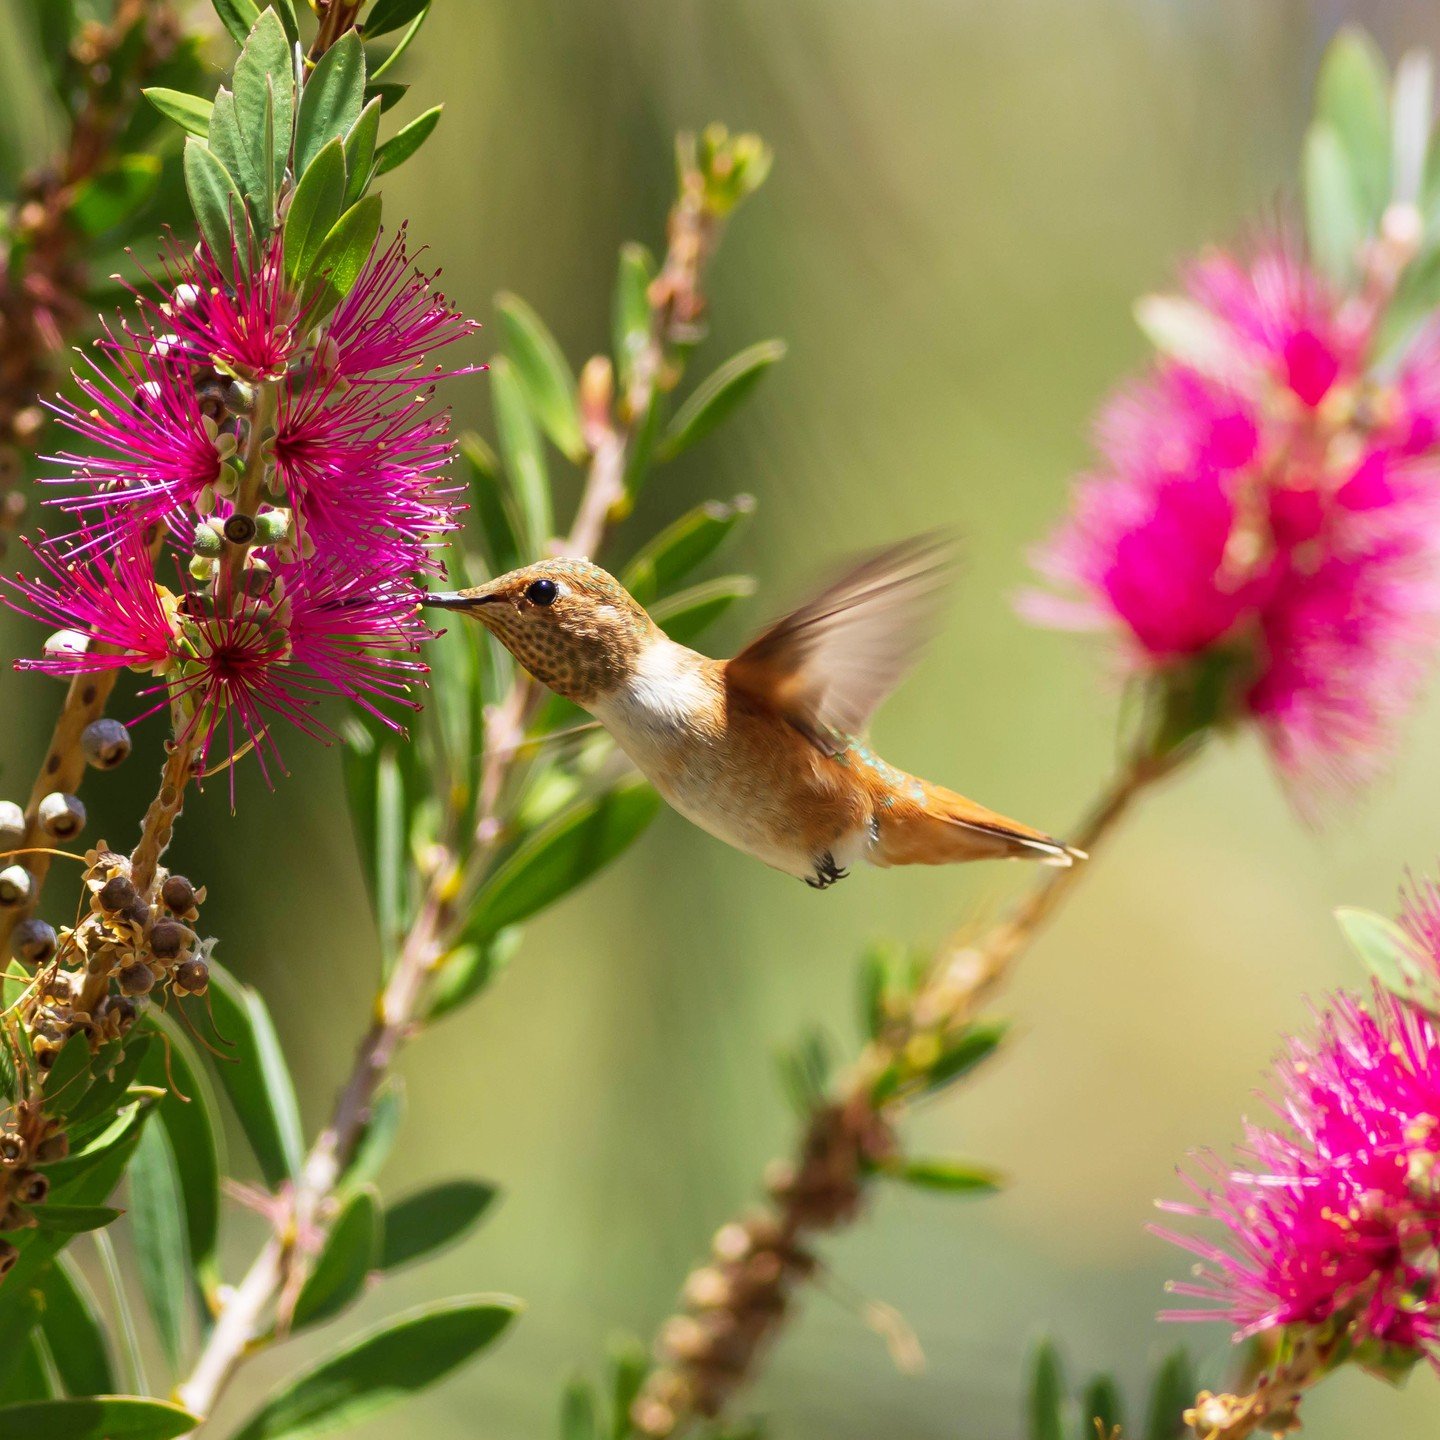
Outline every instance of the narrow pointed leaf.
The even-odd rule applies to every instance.
[[[744,575],[720,577],[686,589],[659,601],[651,607],[652,617],[671,639],[681,644],[691,645],[736,602],[752,596],[757,586],[752,578]]]
[[[505,968],[519,945],[520,931],[512,927],[479,944],[469,943],[458,946],[441,962],[432,981],[426,1018],[432,1022],[450,1013],[484,990]]]
[[[622,574],[622,580],[638,601],[647,605],[710,558],[754,512],[755,502],[752,496],[741,494],[731,502],[709,501],[695,508],[653,537],[635,556]]]
[[[274,1188],[298,1174],[301,1158],[301,1128],[294,1088],[280,1051],[268,1010],[259,995],[212,961],[209,993],[216,1031],[231,1044],[215,1068],[269,1186]]]
[[[408,85],[392,83],[382,83],[367,86],[364,95],[365,101],[378,100],[382,114],[387,113],[404,98],[409,89]]]
[[[241,140],[241,171],[236,178],[242,178],[264,233],[273,225],[275,200],[289,155],[295,112],[295,88],[291,44],[274,9],[264,9],[249,34],[234,67],[231,85]]]
[[[175,1162],[166,1133],[161,1125],[146,1125],[128,1173],[131,1224],[135,1238],[141,1287],[163,1350],[174,1373],[179,1371],[184,1343],[187,1277],[189,1266],[179,1181]]]
[[[363,32],[368,40],[401,28],[413,22],[430,5],[430,0],[378,0],[364,19]]]
[[[413,43],[428,16],[430,0],[426,0],[388,54],[374,66],[370,76],[372,81],[376,81],[389,72],[397,65]],[[373,33],[367,24],[366,28],[367,38]]]
[[[260,14],[259,7],[251,0],[212,0],[215,9],[225,27],[235,41],[237,45],[243,45]]]
[[[1348,27],[1339,33],[1327,50],[1317,77],[1315,111],[1317,119],[1333,131],[1344,153],[1364,208],[1366,230],[1376,221],[1390,195],[1390,135],[1389,78],[1384,60],[1373,40],[1359,28]]]
[[[740,407],[770,368],[784,356],[786,348],[782,341],[772,340],[753,345],[733,357],[702,382],[676,413],[667,430],[657,458],[670,460],[709,434]]]
[[[172,1440],[198,1427],[200,1419],[170,1402],[130,1396],[96,1396],[71,1399],[46,1401],[0,1407],[0,1435],[22,1440]]]
[[[550,485],[536,419],[509,358],[501,354],[491,364],[492,395],[500,451],[516,502],[527,557],[539,557],[553,532]]]
[[[68,1235],[87,1232],[103,1228],[113,1223],[124,1212],[115,1208],[98,1205],[76,1205],[61,1203],[47,1203],[36,1208],[32,1213],[40,1229]]]
[[[104,1318],[85,1279],[69,1259],[61,1255],[45,1279],[41,1326],[66,1391],[73,1396],[102,1395],[114,1392],[117,1387]]]
[[[588,1382],[578,1378],[567,1384],[562,1400],[560,1428],[560,1440],[600,1440],[600,1425],[595,1393]]]
[[[408,1196],[388,1207],[385,1215],[384,1240],[379,1263],[380,1270],[388,1271],[416,1262],[460,1241],[482,1219],[496,1198],[496,1188],[479,1181],[459,1179],[432,1186]]]
[[[613,344],[616,364],[623,390],[628,388],[636,360],[649,341],[652,319],[648,291],[656,276],[654,259],[642,245],[632,243],[622,246],[613,303]]]
[[[1401,927],[1382,915],[1356,907],[1338,907],[1335,916],[1348,943],[1367,970],[1386,989],[1434,1013],[1440,1013],[1440,984],[1428,960],[1412,937]]]
[[[192,135],[203,138],[208,132],[212,102],[202,97],[163,87],[150,87],[141,92],[154,108]]]
[[[537,313],[517,295],[502,292],[495,302],[500,315],[504,350],[535,415],[548,437],[568,458],[578,463],[586,454],[579,416],[576,379],[555,339]]]
[[[520,566],[524,554],[521,536],[521,523],[516,512],[515,499],[502,472],[498,459],[479,436],[468,432],[460,440],[460,454],[468,477],[470,501],[484,540],[486,558],[494,575],[502,574]]]
[[[927,1089],[937,1089],[967,1074],[994,1053],[1008,1032],[1008,1022],[990,1021],[971,1025],[947,1048],[926,1072],[925,1081]]]
[[[438,105],[423,113],[379,146],[375,154],[375,167],[377,175],[383,175],[396,168],[412,156],[424,143],[437,126],[443,110],[443,105]]]
[[[1118,1429],[1123,1434],[1124,1419],[1122,1397],[1113,1376],[1100,1375],[1091,1381],[1083,1397],[1077,1440],[1110,1440],[1112,1433]]]
[[[882,1167],[882,1174],[917,1188],[955,1193],[983,1194],[992,1193],[1000,1188],[1002,1177],[997,1170],[973,1162],[944,1159],[905,1159]]]
[[[52,1367],[48,1362],[47,1346],[40,1328],[30,1330],[16,1350],[0,1383],[0,1410],[7,1406],[24,1402],[42,1401],[57,1397],[60,1393]]]
[[[369,1121],[344,1176],[346,1188],[357,1188],[375,1181],[380,1174],[392,1150],[404,1117],[405,1107],[403,1087],[398,1077],[393,1077],[372,1105]]]
[[[379,1251],[381,1220],[373,1189],[361,1188],[351,1193],[334,1221],[321,1252],[303,1285],[294,1307],[293,1324],[297,1328],[320,1322],[336,1314],[359,1296]]]
[[[381,108],[378,99],[367,103],[344,140],[344,153],[346,169],[346,184],[344,203],[346,208],[356,203],[363,195],[373,170],[378,137]]]
[[[233,178],[201,139],[191,136],[186,139],[183,164],[187,190],[201,233],[212,253],[223,264],[227,263],[233,243],[240,256],[243,269],[248,259],[248,245],[245,241],[247,222],[245,203]],[[231,241],[235,226],[241,227],[238,239]]]
[[[536,913],[583,883],[628,847],[653,819],[659,808],[659,797],[643,780],[631,779],[600,795],[585,799],[525,840],[482,887],[466,929],[466,937],[478,942]]]
[[[649,1354],[638,1341],[626,1339],[614,1345],[611,1352],[611,1440],[626,1440],[632,1433],[631,1409],[650,1368]]]
[[[325,144],[301,176],[292,197],[284,228],[284,266],[287,279],[293,283],[308,276],[326,238],[340,218],[346,192],[346,168],[344,142],[337,138]]]
[[[1325,273],[1338,283],[1348,283],[1356,272],[1361,247],[1368,231],[1352,162],[1332,127],[1317,121],[1307,134],[1303,156],[1306,232],[1312,254]]]
[[[377,193],[364,197],[344,213],[328,233],[313,260],[306,293],[317,297],[311,312],[317,319],[332,310],[353,288],[370,254],[379,231],[381,215],[381,198]]]
[[[1044,1341],[1037,1349],[1032,1365],[1028,1401],[1028,1440],[1067,1440],[1065,1421],[1065,1384],[1060,1359],[1052,1343]]]
[[[1184,1410],[1194,1405],[1197,1393],[1197,1383],[1192,1363],[1186,1351],[1181,1347],[1170,1354],[1156,1372],[1147,1410],[1147,1418],[1142,1440],[1177,1440],[1190,1432],[1183,1419]]]
[[[346,137],[358,120],[364,104],[365,82],[365,61],[363,47],[358,36],[352,30],[341,37],[320,59],[303,86],[297,113],[294,158],[296,173],[303,173],[320,150],[332,139]]]
[[[484,1296],[444,1301],[420,1307],[393,1318],[286,1384],[233,1436],[233,1440],[305,1440],[356,1425],[393,1404],[426,1389],[492,1345],[515,1318],[520,1304],[507,1296]]]

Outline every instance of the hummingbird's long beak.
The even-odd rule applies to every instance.
[[[468,610],[476,606],[498,600],[500,596],[496,594],[487,594],[480,590],[463,591],[431,592],[424,597],[422,603],[428,607],[455,610]]]

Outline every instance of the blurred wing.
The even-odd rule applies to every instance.
[[[781,712],[787,720],[827,753],[839,753],[847,736],[862,734],[876,708],[904,677],[935,630],[940,600],[953,567],[953,545],[931,534],[911,539],[864,556],[816,597],[769,628],[725,666],[728,682]]]

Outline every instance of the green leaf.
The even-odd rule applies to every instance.
[[[301,1126],[293,1084],[281,1053],[267,1007],[261,997],[212,960],[209,996],[216,1030],[230,1046],[215,1068],[268,1184],[273,1189],[298,1175],[302,1157]]]
[[[292,283],[307,278],[326,238],[341,216],[346,188],[346,167],[344,142],[337,138],[323,146],[297,183],[284,225],[284,266],[287,279]]]
[[[1338,907],[1334,913],[1346,940],[1369,972],[1384,988],[1432,1013],[1440,1013],[1440,978],[1435,975],[1427,957],[1414,939],[1401,927],[1382,915],[1356,907]]]
[[[234,67],[232,83],[236,116],[242,141],[241,167],[237,178],[242,178],[263,234],[268,234],[275,221],[275,204],[288,159],[295,116],[295,85],[291,45],[279,17],[268,6],[260,15],[249,34]]]
[[[210,1292],[218,1281],[217,1258],[222,1160],[216,1126],[218,1117],[209,1083],[196,1063],[194,1053],[175,1021],[161,1021],[169,1051],[152,1049],[143,1073],[146,1080],[168,1090],[159,1104],[156,1118],[168,1137],[179,1180],[191,1262],[202,1291]]]
[[[253,0],[212,0],[215,9],[226,29],[238,45],[243,45],[259,16],[259,9]]]
[[[503,930],[483,943],[458,945],[438,966],[432,983],[426,1013],[427,1020],[433,1022],[448,1014],[485,989],[508,964],[519,945],[520,932],[513,927]]]
[[[169,1402],[128,1396],[99,1396],[83,1398],[45,1401],[0,1407],[0,1435],[26,1440],[173,1440],[202,1424],[200,1418]]]
[[[83,1035],[75,1035],[66,1041],[55,1060],[46,1081],[47,1106],[57,1114],[68,1115],[79,1107],[86,1097],[91,1077],[92,1059],[88,1041]]]
[[[380,227],[381,199],[380,195],[368,195],[347,210],[326,236],[312,263],[305,296],[317,296],[309,313],[316,321],[335,307],[353,288],[374,245]]]
[[[991,1021],[971,1025],[953,1042],[925,1072],[925,1085],[927,1090],[936,1090],[966,1075],[995,1052],[1009,1030],[1009,1022]]]
[[[54,1192],[58,1188],[76,1181],[102,1162],[115,1148],[127,1140],[142,1118],[142,1107],[132,1102],[100,1134],[63,1160],[46,1168]]]
[[[492,396],[500,450],[515,499],[524,539],[526,557],[540,556],[553,531],[550,484],[536,420],[509,357],[500,354],[491,363]]]
[[[73,1130],[119,1110],[153,1043],[153,1034],[146,1032],[131,1031],[122,1053],[109,1053],[110,1047],[103,1048],[93,1064],[96,1079],[82,1097],[68,1107],[68,1119]],[[118,1042],[113,1042],[118,1052]]]
[[[408,1196],[387,1208],[379,1269],[389,1271],[415,1262],[460,1241],[483,1217],[496,1199],[496,1187],[478,1181],[459,1179],[432,1186]]]
[[[292,47],[301,40],[295,8],[295,0],[266,0],[277,13],[282,23],[287,39]]]
[[[611,1440],[625,1440],[634,1431],[630,1413],[650,1368],[650,1360],[646,1349],[637,1341],[626,1339],[614,1343],[611,1352]]]
[[[370,77],[371,81],[377,81],[395,67],[414,41],[428,16],[430,3],[426,0],[409,24],[404,33],[385,57],[371,70]],[[372,34],[367,24],[366,29],[367,39]]]
[[[444,106],[438,105],[423,113],[378,147],[375,156],[375,167],[377,175],[382,175],[396,168],[414,154],[431,134],[438,123]]]
[[[153,194],[161,175],[161,163],[158,158],[148,155],[126,155],[83,182],[75,190],[68,211],[71,220],[82,233],[88,236],[97,236],[129,220]]]
[[[656,458],[663,460],[672,459],[705,437],[728,418],[750,395],[768,370],[784,356],[786,348],[782,341],[772,340],[753,345],[734,356],[699,385],[677,412],[667,429]]]
[[[522,298],[507,292],[496,297],[505,352],[534,415],[557,448],[576,464],[584,460],[587,450],[582,434],[575,377],[554,337],[539,316]]]
[[[184,1346],[187,1277],[190,1272],[180,1188],[176,1165],[165,1130],[156,1124],[146,1125],[128,1172],[130,1211],[136,1246],[140,1285],[172,1372],[179,1372]]]
[[[382,949],[388,958],[404,927],[402,914],[406,873],[406,838],[408,823],[403,777],[393,749],[386,747],[380,751],[376,772],[375,843],[375,908]]]
[[[576,1378],[566,1386],[562,1399],[560,1425],[560,1440],[600,1440],[600,1421],[595,1393],[590,1384],[581,1378]]]
[[[1307,235],[1311,253],[1326,274],[1342,285],[1354,280],[1360,251],[1368,230],[1351,162],[1332,126],[1316,121],[1307,133],[1302,161]]]
[[[504,1296],[479,1296],[438,1302],[416,1308],[384,1323],[283,1386],[234,1436],[231,1440],[301,1440],[357,1425],[388,1406],[424,1390],[493,1344],[517,1315],[520,1302]]]
[[[622,574],[622,581],[639,602],[647,605],[710,558],[754,512],[755,502],[753,496],[742,494],[729,503],[710,501],[695,508],[654,536],[635,556]]]
[[[389,83],[368,85],[364,93],[365,101],[378,100],[382,114],[386,113],[402,100],[409,89],[408,85]]]
[[[47,1274],[43,1288],[42,1329],[67,1393],[78,1396],[110,1394],[117,1388],[105,1322],[90,1287],[67,1256],[61,1256]]]
[[[190,135],[185,142],[183,167],[187,190],[201,233],[212,253],[222,265],[227,264],[232,245],[232,233],[237,235],[234,245],[239,254],[242,271],[249,266],[248,225],[245,203],[232,176],[210,151],[204,141]]]
[[[1392,151],[1392,198],[1395,203],[1418,206],[1421,202],[1434,112],[1434,60],[1427,52],[1411,51],[1403,56],[1397,67],[1393,89],[1391,139]]]
[[[754,593],[756,586],[753,578],[742,575],[719,577],[679,592],[651,606],[651,616],[671,639],[681,644],[692,644],[737,601],[748,598]]]
[[[371,39],[398,29],[409,24],[429,7],[430,0],[378,0],[365,18],[362,29],[366,38]]]
[[[527,838],[482,886],[464,931],[467,939],[477,943],[549,906],[599,871],[636,839],[659,810],[659,797],[643,780],[631,779],[602,794],[585,799]]]
[[[1348,27],[1340,31],[1326,51],[1316,82],[1315,119],[1332,131],[1346,159],[1361,205],[1362,234],[1372,232],[1390,195],[1391,142],[1387,67],[1374,41],[1359,28]]]
[[[296,173],[303,173],[321,149],[332,139],[345,137],[357,123],[364,104],[365,80],[365,56],[359,35],[349,30],[321,57],[302,88],[296,125],[294,162]]]
[[[650,337],[652,317],[648,291],[656,276],[655,262],[646,247],[631,242],[621,248],[613,305],[613,345],[622,391],[628,390],[637,357],[644,349]]]
[[[486,556],[493,574],[504,574],[520,565],[524,554],[514,496],[502,473],[498,459],[480,437],[470,431],[461,437],[460,453],[468,477],[471,505],[484,539]]]
[[[1135,319],[1143,334],[1161,353],[1202,374],[1219,379],[1233,372],[1244,359],[1238,354],[1232,330],[1208,309],[1185,297],[1158,294],[1141,297],[1134,305]]]
[[[1094,1378],[1084,1393],[1077,1440],[1110,1440],[1112,1433],[1118,1429],[1123,1433],[1123,1401],[1118,1387],[1112,1376],[1101,1375]]]
[[[327,1319],[357,1299],[364,1287],[366,1278],[375,1263],[380,1241],[381,1220],[373,1189],[366,1187],[351,1191],[333,1224],[312,1270],[306,1278],[294,1307],[293,1323],[297,1329]]]
[[[118,1209],[97,1205],[78,1205],[47,1203],[35,1209],[32,1213],[41,1229],[68,1235],[87,1232],[103,1228],[114,1222],[123,1212]]]
[[[1184,1411],[1194,1405],[1198,1390],[1197,1383],[1189,1356],[1182,1347],[1168,1355],[1156,1372],[1149,1402],[1143,1440],[1176,1440],[1190,1433],[1183,1420]]]
[[[997,1170],[973,1162],[945,1159],[904,1159],[882,1166],[880,1173],[888,1177],[922,1189],[971,1194],[993,1193],[999,1189],[1003,1178]]]
[[[1028,1401],[1028,1440],[1066,1440],[1064,1419],[1066,1390],[1060,1358],[1053,1344],[1047,1340],[1038,1345],[1032,1364]]]
[[[30,1330],[9,1362],[4,1378],[0,1380],[0,1408],[15,1403],[40,1401],[59,1396],[60,1390],[48,1345],[41,1330],[36,1328]]]
[[[374,100],[365,106],[343,142],[347,177],[344,204],[347,208],[357,202],[363,195],[371,177],[374,165],[381,110],[379,100]]]

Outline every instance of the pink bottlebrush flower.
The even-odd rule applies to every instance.
[[[3,581],[10,593],[5,600],[15,611],[77,637],[76,642],[57,645],[40,658],[17,660],[16,669],[32,669],[62,676],[128,667],[147,671],[164,666],[172,655],[177,631],[173,609],[154,582],[150,548],[139,533],[124,534],[101,554],[101,537],[83,529],[63,545],[42,536],[39,542],[24,541],[46,573],[31,580],[20,576]]]
[[[1440,1036],[1429,1018],[1378,989],[1370,1006],[1342,994],[1320,1018],[1314,1039],[1292,1041],[1275,1071],[1277,1124],[1247,1125],[1245,1142],[1233,1166],[1204,1159],[1197,1174],[1184,1177],[1198,1201],[1160,1207],[1185,1217],[1218,1223],[1229,1235],[1219,1242],[1161,1228],[1156,1233],[1200,1257],[1193,1282],[1170,1286],[1173,1293],[1203,1301],[1205,1308],[1169,1312],[1161,1318],[1177,1320],[1224,1319],[1237,1327],[1236,1340],[1284,1326],[1318,1327],[1337,1320],[1351,1325],[1354,1341],[1423,1354],[1440,1365]]]
[[[350,293],[340,304],[328,324],[329,347],[335,372],[343,379],[364,383],[386,378],[396,371],[423,365],[429,355],[473,333],[480,327],[455,311],[434,284],[440,272],[420,273],[407,250],[404,224],[388,247],[374,252]],[[473,366],[435,373],[431,375],[472,373]]]
[[[91,515],[97,541],[103,542],[105,534],[145,528],[181,505],[191,504],[220,477],[224,459],[235,452],[233,437],[221,435],[214,421],[204,413],[193,368],[176,357],[167,342],[149,332],[119,338],[109,331],[96,343],[102,360],[89,359],[87,370],[75,376],[84,401],[57,399],[52,407],[63,426],[87,443],[85,453],[65,451],[48,458],[71,469],[63,483],[81,483],[86,490],[57,500],[61,508]],[[94,519],[96,512],[104,512],[104,522]]]
[[[1167,359],[1148,378],[1124,388],[1103,409],[1096,429],[1102,467],[1076,484],[1071,515],[1035,561],[1055,590],[1022,596],[1022,612],[1043,625],[1113,629],[1124,639],[1127,670],[1169,683],[1224,652],[1230,688],[1220,719],[1257,721],[1298,809],[1314,818],[1326,794],[1360,785],[1382,770],[1397,727],[1420,688],[1440,633],[1440,487],[1434,482],[1440,437],[1440,333],[1411,347],[1386,384],[1367,374],[1371,322],[1281,247],[1270,247],[1247,265],[1225,256],[1210,256],[1187,272],[1188,300],[1205,328],[1204,370]]]

